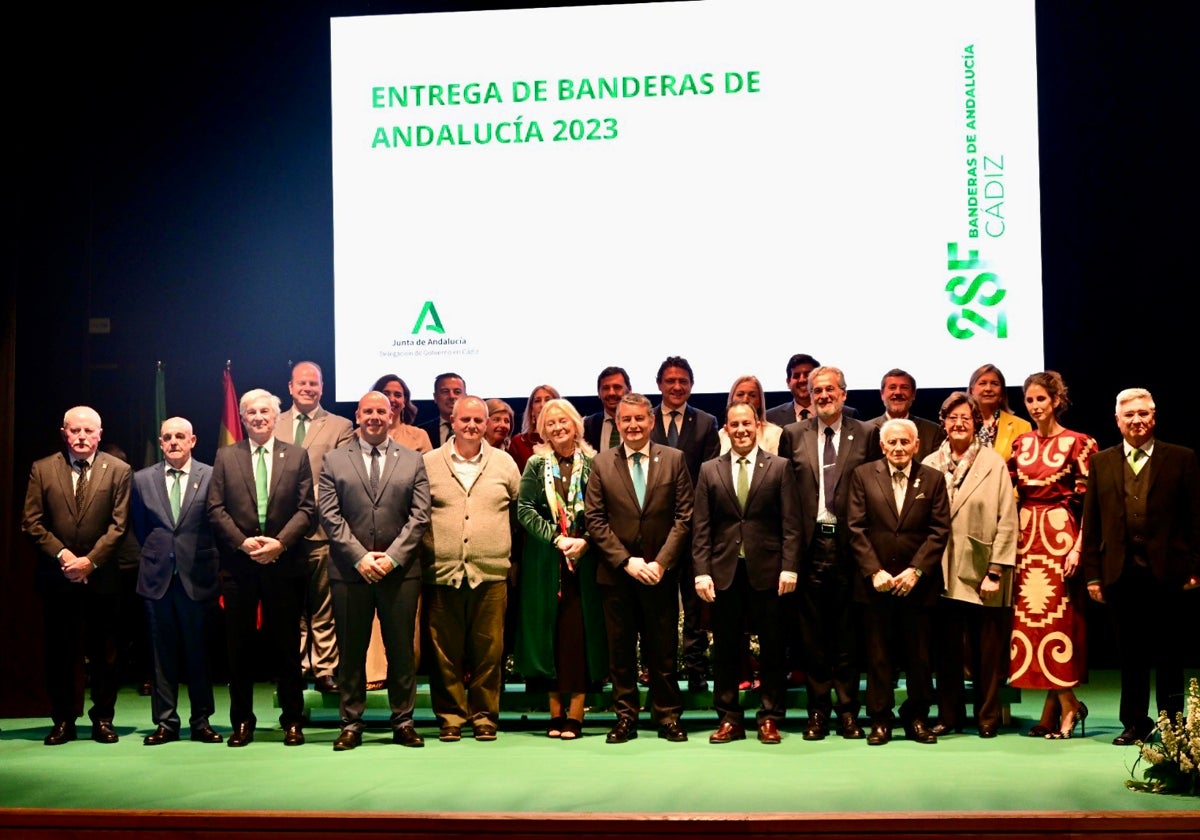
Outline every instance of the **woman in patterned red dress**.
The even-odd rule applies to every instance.
[[[1087,716],[1086,706],[1077,699],[1073,688],[1087,678],[1082,580],[1078,574],[1080,547],[1080,517],[1090,458],[1097,448],[1093,438],[1065,429],[1058,420],[1068,406],[1067,389],[1058,372],[1046,371],[1029,375],[1024,384],[1025,406],[1036,428],[1016,439],[1008,466],[1018,493],[1019,523],[1017,578],[1011,646],[1010,684],[1016,687],[1048,690],[1041,717],[1029,735],[1069,739],[1076,723]]]

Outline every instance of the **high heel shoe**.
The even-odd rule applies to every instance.
[[[1064,712],[1062,726],[1059,731],[1048,733],[1045,737],[1049,739],[1072,739],[1076,723],[1080,724],[1082,737],[1086,737],[1086,718],[1089,712],[1086,704],[1081,701],[1075,711]]]

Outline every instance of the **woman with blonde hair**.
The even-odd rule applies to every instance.
[[[763,402],[763,390],[760,380],[755,375],[744,375],[736,379],[730,389],[726,407],[741,403],[753,406],[759,424],[758,441],[759,447],[772,454],[778,454],[779,439],[782,431],[781,427],[766,420]],[[720,454],[724,454],[730,450],[731,444],[728,436],[723,427],[718,432],[720,444]]]

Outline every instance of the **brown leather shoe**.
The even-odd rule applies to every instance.
[[[714,744],[723,744],[745,739],[745,731],[743,726],[729,721],[722,721],[716,731],[708,737],[709,743]]]
[[[338,686],[331,675],[322,675],[314,678],[314,686],[317,691],[323,694],[334,694],[338,693]]]
[[[866,740],[868,745],[881,745],[889,743],[891,739],[891,728],[889,724],[881,723],[873,723],[871,731]]]
[[[933,744],[937,743],[937,737],[929,727],[927,727],[924,721],[919,719],[915,719],[908,724],[905,729],[907,739],[923,744]]]
[[[154,732],[144,737],[143,744],[147,746],[154,746],[180,740],[178,731],[172,730],[164,725],[159,724]]]
[[[777,744],[781,743],[781,736],[774,721],[767,718],[758,725],[758,739],[761,743],[768,744]]]
[[[425,743],[424,739],[415,729],[412,725],[406,725],[396,729],[393,733],[393,742],[404,747],[417,748],[424,747]]]
[[[456,742],[461,740],[461,727],[452,725],[442,726],[439,732],[439,741],[444,742]]]
[[[75,721],[63,721],[56,724],[44,739],[43,744],[49,746],[61,745],[77,739],[77,731]]]
[[[118,742],[119,738],[118,734],[114,728],[111,721],[103,720],[93,722],[92,729],[91,739],[98,743],[109,744]]]
[[[497,738],[497,729],[495,725],[489,722],[483,722],[473,725],[473,732],[476,741],[495,741]]]
[[[283,742],[285,746],[298,746],[305,744],[305,737],[300,724],[293,724],[286,727]]]
[[[248,721],[244,721],[235,725],[227,741],[227,746],[234,748],[243,747],[254,740],[254,724]]]
[[[209,725],[207,724],[200,726],[191,728],[190,739],[191,741],[203,743],[219,743],[223,740],[222,736],[218,733]]]
[[[341,731],[333,744],[333,751],[349,751],[361,745],[361,733],[356,730],[345,729]]]
[[[636,722],[633,718],[625,717],[620,717],[606,736],[606,743],[611,744],[620,744],[637,738],[638,734]]]

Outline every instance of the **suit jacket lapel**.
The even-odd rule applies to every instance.
[[[258,499],[255,475],[256,466],[254,453],[257,447],[246,438],[236,444],[244,453],[243,457],[239,457],[237,461],[240,465],[247,488],[247,492],[252,504],[256,508]]]
[[[324,409],[318,408],[313,414],[309,421],[302,447],[307,450],[310,446],[310,442],[318,438],[327,420],[328,414]]]
[[[397,465],[400,446],[389,437],[386,441],[382,454],[384,455],[384,461],[381,465],[381,474],[379,484],[379,494],[374,501],[378,501],[382,496],[384,489],[387,485]],[[368,477],[368,489],[369,487],[369,475]]]
[[[809,466],[814,487],[819,491],[822,481],[818,448],[823,443],[819,429],[819,424],[814,425],[815,421],[803,421],[810,424],[804,431],[804,454]]]
[[[78,518],[80,512],[76,507],[72,472],[74,472],[69,455],[61,454],[56,471],[61,493],[66,500],[72,516]]]
[[[615,461],[620,482],[627,492],[634,507],[640,510],[635,490],[625,454],[624,444],[608,451]],[[647,476],[647,497],[649,493],[649,480]],[[649,476],[649,469],[646,474]]]
[[[177,527],[179,523],[172,520],[170,502],[166,484],[168,478],[167,471],[170,465],[163,461],[157,464],[154,471],[154,485],[152,498],[144,501],[161,516],[164,522],[168,522]],[[182,519],[182,504],[180,518]]]
[[[84,493],[84,497],[81,509],[77,511],[77,517],[81,518],[90,506],[98,491],[100,483],[108,479],[108,464],[106,456],[98,452],[93,459],[92,464],[88,471],[88,478]]]
[[[363,458],[362,440],[356,435],[349,448],[348,454],[351,465],[359,479],[368,497],[370,497],[370,491],[369,476]]]
[[[754,454],[756,458],[755,468],[752,476],[747,498],[746,507],[748,510],[759,489],[767,479],[767,474],[770,469],[770,461],[766,458],[761,450],[756,450]]]
[[[896,524],[899,523],[901,511],[896,506],[891,474],[890,464],[885,460],[876,463],[875,471],[875,478],[879,491],[887,501],[887,507],[893,514]]]
[[[717,459],[719,465],[719,478],[721,485],[730,498],[735,510],[739,508],[736,492],[736,488],[732,476],[732,472],[735,454],[732,450],[721,456]]]
[[[199,466],[193,459],[191,472],[187,477],[187,481],[183,488],[183,493],[180,510],[179,521],[175,522],[176,527],[182,522],[198,495],[198,490],[204,477],[204,467]],[[164,475],[159,484],[164,496],[166,495],[165,476],[165,469]],[[168,498],[166,511],[170,512],[169,498]]]
[[[964,482],[955,492],[951,507],[951,514],[956,513],[974,491],[982,485],[991,472],[991,467],[979,465],[977,460],[972,465]]]

